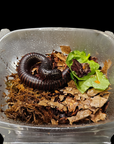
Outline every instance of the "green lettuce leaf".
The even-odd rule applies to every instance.
[[[86,57],[86,53],[83,51],[81,52],[76,50],[74,51],[69,53],[69,54],[66,60],[66,63],[70,69],[73,75],[79,80],[87,80],[90,76],[94,74],[97,69],[99,68],[99,64],[95,62],[92,60],[88,60],[90,56],[90,55],[89,53]],[[71,67],[73,63],[73,61],[71,60],[76,59],[78,62],[83,63],[88,63],[90,67],[91,72],[89,73],[87,73],[89,74],[85,76],[80,78],[77,76],[76,72],[71,70]]]
[[[101,70],[96,70],[96,74],[91,76],[89,79],[81,81],[80,80],[78,81],[75,80],[76,85],[80,92],[83,93],[88,89],[91,87],[94,87],[95,89],[104,90],[107,88],[108,88],[109,84],[110,84],[109,81],[102,72],[99,71]]]
[[[81,63],[85,63],[88,59],[90,56],[90,55],[89,53],[86,57],[86,53],[84,51],[80,51],[77,50],[70,52],[66,60],[66,64],[70,67],[72,66],[73,61],[71,60],[75,59],[79,62]]]
[[[89,53],[86,57],[86,53],[83,51],[81,52],[76,50],[74,51],[69,53],[69,54],[66,60],[66,64],[67,64],[71,71],[70,76],[71,74],[71,79],[73,79],[77,87],[81,93],[83,93],[88,89],[92,87],[96,88],[94,89],[105,90],[107,87],[108,89],[109,84],[110,84],[108,79],[103,74],[100,70],[98,70],[100,66],[99,64],[92,60],[89,60],[90,55]],[[87,74],[87,75],[80,78],[76,75],[76,72],[71,70],[71,67],[73,63],[72,59],[76,59],[78,62],[83,63],[88,63],[90,67],[91,72]]]

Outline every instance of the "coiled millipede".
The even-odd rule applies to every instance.
[[[70,80],[70,70],[67,66],[62,72],[60,70],[56,69],[52,69],[52,64],[50,60],[45,56],[39,53],[32,52],[34,53],[29,53],[23,56],[19,63],[18,67],[17,68],[18,73],[19,77],[23,83],[24,83],[30,87],[35,88],[33,89],[50,90],[56,89],[62,86]],[[30,73],[30,68],[36,63],[40,61],[41,63],[40,67],[39,65],[38,73],[40,77],[36,77]]]

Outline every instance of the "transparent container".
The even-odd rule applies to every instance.
[[[5,90],[5,85],[4,80],[6,75],[16,72],[16,67],[17,63],[22,56],[29,52],[38,52],[43,54],[52,52],[53,49],[60,51],[60,45],[69,45],[72,50],[83,50],[87,53],[91,53],[92,56],[98,57],[99,63],[102,65],[105,60],[109,59],[112,61],[112,65],[108,72],[108,77],[111,84],[111,89],[112,87],[111,94],[109,100],[109,106],[107,110],[108,119],[104,121],[96,123],[80,125],[62,125],[58,126],[42,125],[41,126],[37,125],[28,124],[18,121],[14,121],[10,119],[7,119],[3,113],[0,113],[0,133],[2,133],[6,141],[25,142],[31,142],[29,141],[36,142],[76,142],[109,142],[112,135],[114,131],[114,40],[113,35],[110,31],[105,33],[100,31],[87,29],[65,28],[35,28],[33,29],[25,29],[13,31],[3,36],[0,40],[0,105],[5,103],[5,99],[2,97],[2,93],[7,90]],[[7,104],[3,107],[4,111],[7,107]]]

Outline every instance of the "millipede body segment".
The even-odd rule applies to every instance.
[[[17,69],[19,77],[23,83],[24,83],[30,87],[31,87],[35,89],[48,90],[52,90],[60,87],[66,83],[70,80],[70,70],[67,66],[62,72],[58,69],[52,69],[52,64],[50,60],[45,56],[39,53],[31,52],[33,53],[29,53],[25,55],[24,55],[20,61]],[[41,62],[41,66],[40,64],[38,71],[39,77],[37,77],[31,74],[30,71],[31,67],[38,62]]]

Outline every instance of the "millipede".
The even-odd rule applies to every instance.
[[[62,72],[60,70],[56,68],[57,69],[52,69],[52,63],[50,59],[42,54],[33,52],[32,53],[28,53],[22,57],[20,61],[19,62],[17,69],[18,75],[22,82],[31,87],[35,89],[47,90],[51,90],[56,89],[62,86],[68,82],[69,82],[71,78],[70,77],[70,70],[67,66]],[[31,67],[38,62],[42,62],[41,63],[38,70],[39,77],[37,77],[31,74],[30,71]]]

